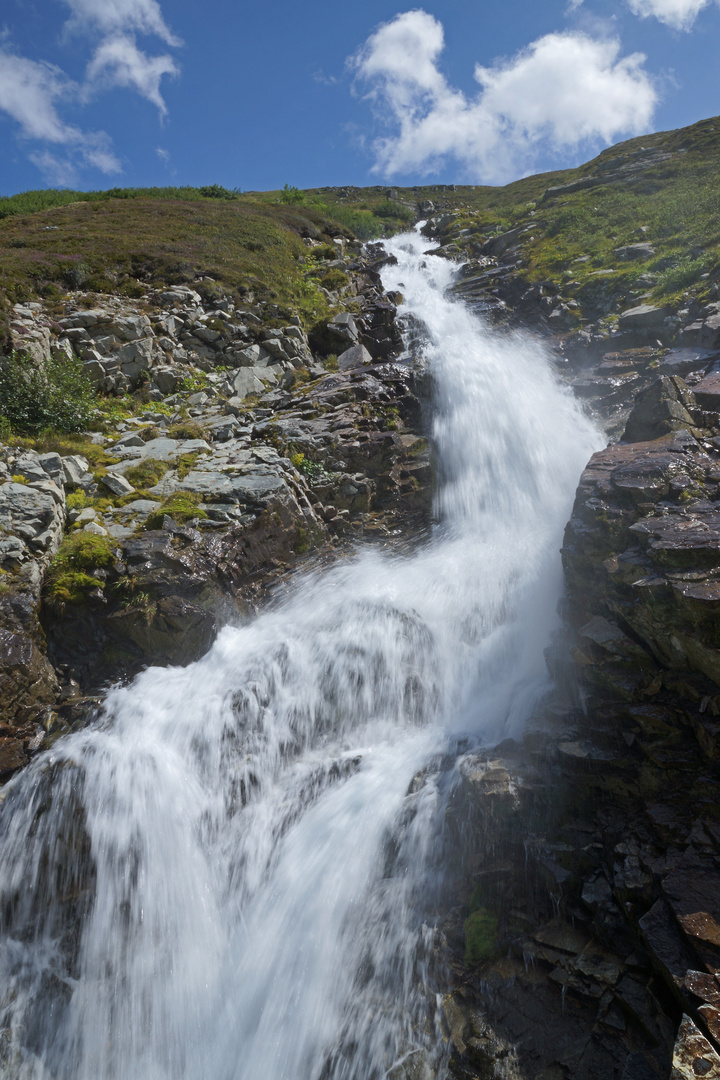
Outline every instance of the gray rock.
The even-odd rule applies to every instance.
[[[101,484],[114,494],[120,496],[132,493],[135,489],[124,476],[108,473],[101,479]]]
[[[120,437],[113,445],[110,449],[125,449],[131,447],[144,447],[144,441],[137,432],[131,431]]]
[[[209,398],[207,394],[203,392],[199,392],[191,395],[187,400],[187,404],[192,407],[202,406],[208,402]]]
[[[63,472],[63,481],[65,485],[71,488],[81,486],[85,479],[88,473],[88,463],[86,459],[78,455],[73,455],[62,458]]]
[[[343,371],[353,370],[372,363],[372,357],[368,350],[362,345],[358,344],[350,347],[338,356],[338,370]]]
[[[153,381],[163,395],[169,395],[174,393],[178,386],[181,380],[180,376],[173,368],[167,367],[157,367],[153,369]]]
[[[132,341],[125,345],[118,351],[117,356],[123,373],[130,378],[135,378],[143,371],[148,371],[152,365],[154,338],[146,337],[138,340]]]
[[[233,363],[240,367],[250,368],[268,366],[271,356],[267,350],[259,345],[255,344],[239,350],[232,350],[232,352],[228,352],[228,358],[232,357]]]
[[[255,373],[257,369],[248,367],[242,367],[233,380],[233,384],[234,396],[239,399],[243,399],[252,394],[258,394],[262,393],[264,389],[264,385],[256,375]]]
[[[351,345],[357,343],[359,338],[359,332],[354,317],[349,313],[340,313],[332,318],[327,325],[327,329],[336,337],[341,341],[346,342]]]
[[[618,325],[620,330],[659,330],[662,326],[665,315],[665,308],[643,304],[627,310],[620,315]]]
[[[152,335],[150,319],[146,315],[138,314],[114,319],[107,330],[122,341],[132,342]]]
[[[83,531],[100,536],[107,536],[108,534],[107,530],[101,525],[95,521],[91,521],[83,527]]]
[[[649,259],[655,255],[655,250],[650,242],[644,242],[623,246],[613,250],[619,261],[636,261]]]

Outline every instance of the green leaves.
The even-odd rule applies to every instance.
[[[0,418],[16,433],[33,435],[45,430],[69,433],[82,431],[89,426],[95,402],[93,385],[84,373],[81,361],[74,357],[51,357],[40,365],[28,355],[15,352],[0,362]]]

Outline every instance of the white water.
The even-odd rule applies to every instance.
[[[443,296],[453,271],[446,261],[420,255],[428,242],[413,233],[388,243],[400,262],[384,274],[386,288],[401,287],[407,306],[427,327],[425,354],[436,384],[434,433],[441,479],[437,501],[439,524],[423,550],[404,556],[366,552],[332,570],[300,580],[284,601],[243,629],[226,628],[204,659],[184,669],[152,669],[108,696],[103,719],[91,729],[63,740],[11,783],[1,813],[0,868],[0,1075],[17,1080],[376,1080],[417,1047],[426,1048],[432,1075],[443,1076],[442,1046],[432,1009],[432,895],[440,873],[435,857],[452,770],[440,758],[463,732],[489,744],[518,730],[547,684],[542,652],[555,624],[561,577],[558,550],[579,473],[599,439],[554,377],[539,346],[491,334],[461,305]]]

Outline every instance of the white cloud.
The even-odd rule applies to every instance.
[[[458,161],[472,178],[493,182],[507,180],[530,168],[542,144],[564,152],[578,148],[581,143],[601,140],[607,143],[622,134],[635,134],[649,128],[658,96],[644,68],[645,55],[637,53],[621,58],[621,44],[615,39],[596,39],[580,32],[548,33],[508,60],[496,62],[492,67],[476,66],[475,77],[482,89],[473,99],[449,85],[437,64],[444,45],[443,25],[421,9],[403,13],[377,30],[351,62],[359,77],[370,86],[369,95],[380,113],[397,131],[375,143],[376,171],[389,175],[406,171],[431,172],[450,157]]]
[[[140,50],[130,35],[118,35],[105,39],[97,49],[87,68],[87,92],[91,93],[97,89],[113,86],[134,89],[157,107],[163,116],[166,112],[166,106],[160,91],[160,83],[163,75],[178,75],[179,69],[170,55],[151,57]]]
[[[177,46],[182,43],[167,27],[157,0],[65,0],[73,14],[68,28],[75,30],[83,30],[94,29],[106,35],[136,32],[158,36],[169,45]]]
[[[86,132],[74,125],[67,124],[60,118],[56,106],[56,101],[77,96],[79,88],[64,76],[61,70],[53,65],[19,56],[0,47],[0,108],[20,125],[21,134],[26,138],[68,147],[76,158],[107,173],[120,172],[120,165],[110,148],[110,138],[103,132]],[[67,175],[76,168],[71,160],[63,160],[46,151],[30,154],[31,160],[47,174]]]
[[[62,122],[55,108],[55,101],[73,92],[74,86],[56,66],[18,56],[0,48],[0,108],[19,123],[25,136],[57,143],[68,141],[77,130],[69,127]]]
[[[162,77],[179,75],[179,69],[171,55],[152,56],[138,48],[135,34],[154,35],[173,47],[182,43],[168,28],[157,0],[65,0],[72,13],[65,29],[90,36],[96,42],[95,50],[87,66],[83,87],[72,81],[55,65],[17,55],[6,44],[10,32],[0,31],[0,109],[18,123],[22,137],[66,148],[65,157],[46,149],[34,149],[28,156],[52,183],[74,183],[78,167],[83,164],[108,174],[121,171],[120,163],[112,151],[110,138],[103,132],[86,132],[62,119],[60,107],[63,102],[85,104],[100,91],[116,87],[134,90],[157,107],[162,117],[167,112],[160,88]]]
[[[710,4],[711,0],[628,0],[629,6],[633,13],[643,18],[653,16],[662,22],[678,30],[689,30],[692,26],[700,11]]]

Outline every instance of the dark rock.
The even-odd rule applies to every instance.
[[[678,376],[662,376],[649,387],[637,395],[634,406],[626,425],[624,439],[629,442],[638,442],[656,439],[672,431],[683,429],[693,429],[693,419],[689,411],[696,406],[695,398],[686,385]]]

